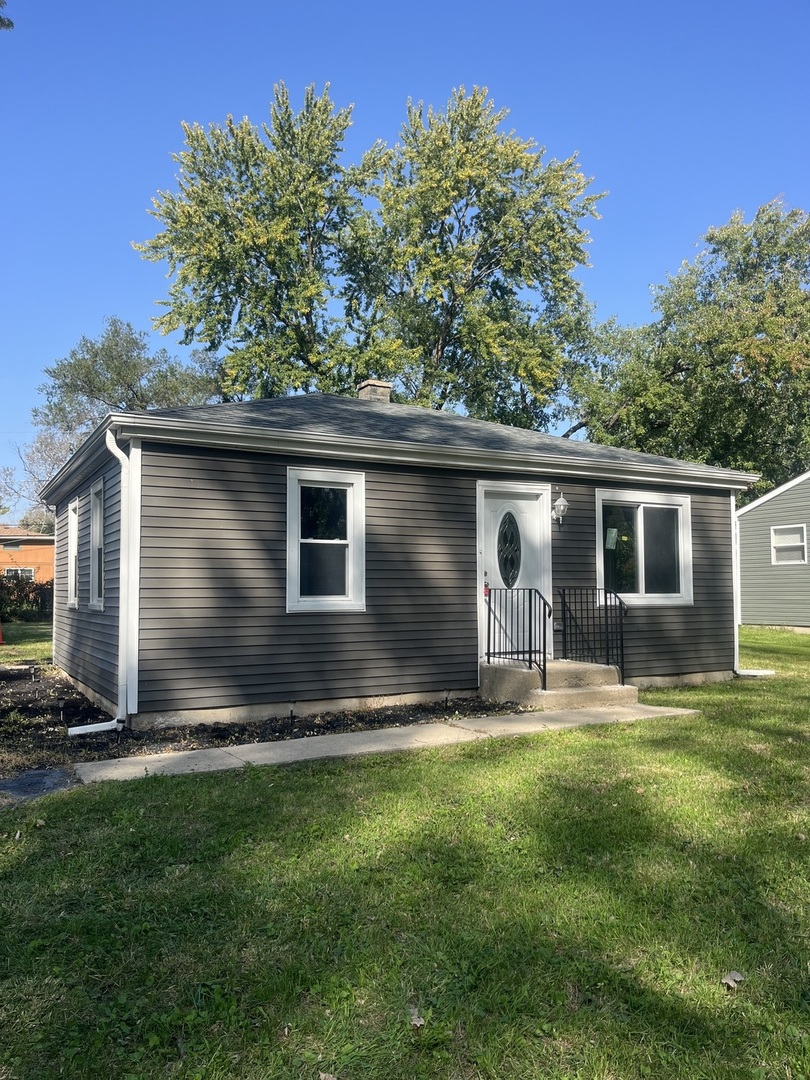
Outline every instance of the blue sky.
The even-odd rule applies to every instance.
[[[356,106],[346,149],[353,160],[378,137],[395,143],[408,96],[441,108],[455,86],[486,86],[498,106],[510,109],[509,125],[559,158],[578,152],[583,170],[606,195],[591,231],[590,262],[582,281],[601,318],[616,315],[623,323],[642,323],[650,314],[650,288],[692,256],[706,227],[725,223],[736,208],[750,217],[760,204],[782,195],[788,205],[810,210],[809,83],[810,4],[805,0],[703,0],[667,4],[503,0],[499,5],[468,0],[420,0],[400,5],[332,0],[285,4],[244,0],[144,0],[136,6],[90,0],[69,5],[53,0],[9,0],[4,12],[16,22],[13,32],[0,34],[1,167],[0,172],[0,465],[15,464],[14,444],[31,438],[30,413],[45,366],[68,353],[82,336],[98,337],[105,315],[115,315],[147,330],[166,289],[165,268],[146,263],[130,246],[157,231],[147,212],[156,190],[174,187],[173,153],[182,149],[181,121],[220,124],[229,113],[259,123],[266,118],[274,83],[283,80],[299,106],[305,85],[329,83],[336,104]],[[154,343],[182,356],[177,340],[155,338]]]

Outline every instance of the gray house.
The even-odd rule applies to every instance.
[[[355,399],[314,395],[108,416],[46,488],[43,495],[57,510],[54,660],[87,695],[115,716],[135,725],[245,719],[367,704],[448,698],[477,692],[481,662],[538,662],[551,655],[620,665],[626,682],[645,685],[730,677],[736,665],[734,497],[754,479],[746,474],[568,440],[391,402],[388,385],[370,381]]]
[[[808,531],[810,527],[810,472],[806,472],[737,511],[739,539],[741,622],[747,624],[810,627],[810,564],[808,560]]]

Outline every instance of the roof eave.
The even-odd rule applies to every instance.
[[[525,473],[622,481],[652,479],[679,486],[697,486],[728,490],[745,490],[759,475],[721,468],[708,471],[706,466],[691,466],[687,463],[607,462],[585,452],[578,461],[554,453],[528,454],[498,450],[490,451],[396,441],[279,429],[255,432],[236,424],[200,425],[194,421],[127,413],[110,414],[90,439],[103,438],[105,427],[111,427],[118,438],[125,439],[138,438],[151,441],[263,452],[273,451],[310,457],[324,457],[324,440],[328,438],[329,456],[358,461],[381,457],[381,449],[386,463],[497,472],[518,470]],[[56,486],[62,473],[53,479],[49,488]]]

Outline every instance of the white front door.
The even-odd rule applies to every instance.
[[[538,590],[551,603],[551,490],[549,485],[479,483],[478,502],[479,564],[479,654],[484,657],[488,648],[498,653],[519,652],[527,647],[530,632],[538,639],[537,608],[536,599],[522,590]],[[551,621],[547,620],[546,651],[550,656],[552,645]],[[488,595],[491,589],[492,614],[491,619]]]

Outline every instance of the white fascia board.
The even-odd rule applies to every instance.
[[[800,475],[767,493],[759,498],[736,511],[738,518],[798,485],[810,479],[810,470]]]
[[[610,463],[588,455],[576,460],[552,453],[540,452],[529,455],[510,451],[470,449],[437,445],[419,446],[412,443],[340,436],[329,433],[301,432],[285,430],[254,432],[237,425],[199,426],[196,422],[165,418],[150,418],[115,413],[109,419],[119,437],[203,447],[282,453],[298,456],[363,461],[383,460],[387,463],[427,467],[456,468],[488,472],[517,471],[524,474],[575,478],[625,481],[631,479],[685,486],[739,490],[747,488],[759,476],[720,468],[710,472],[678,462],[671,465],[625,462]]]

